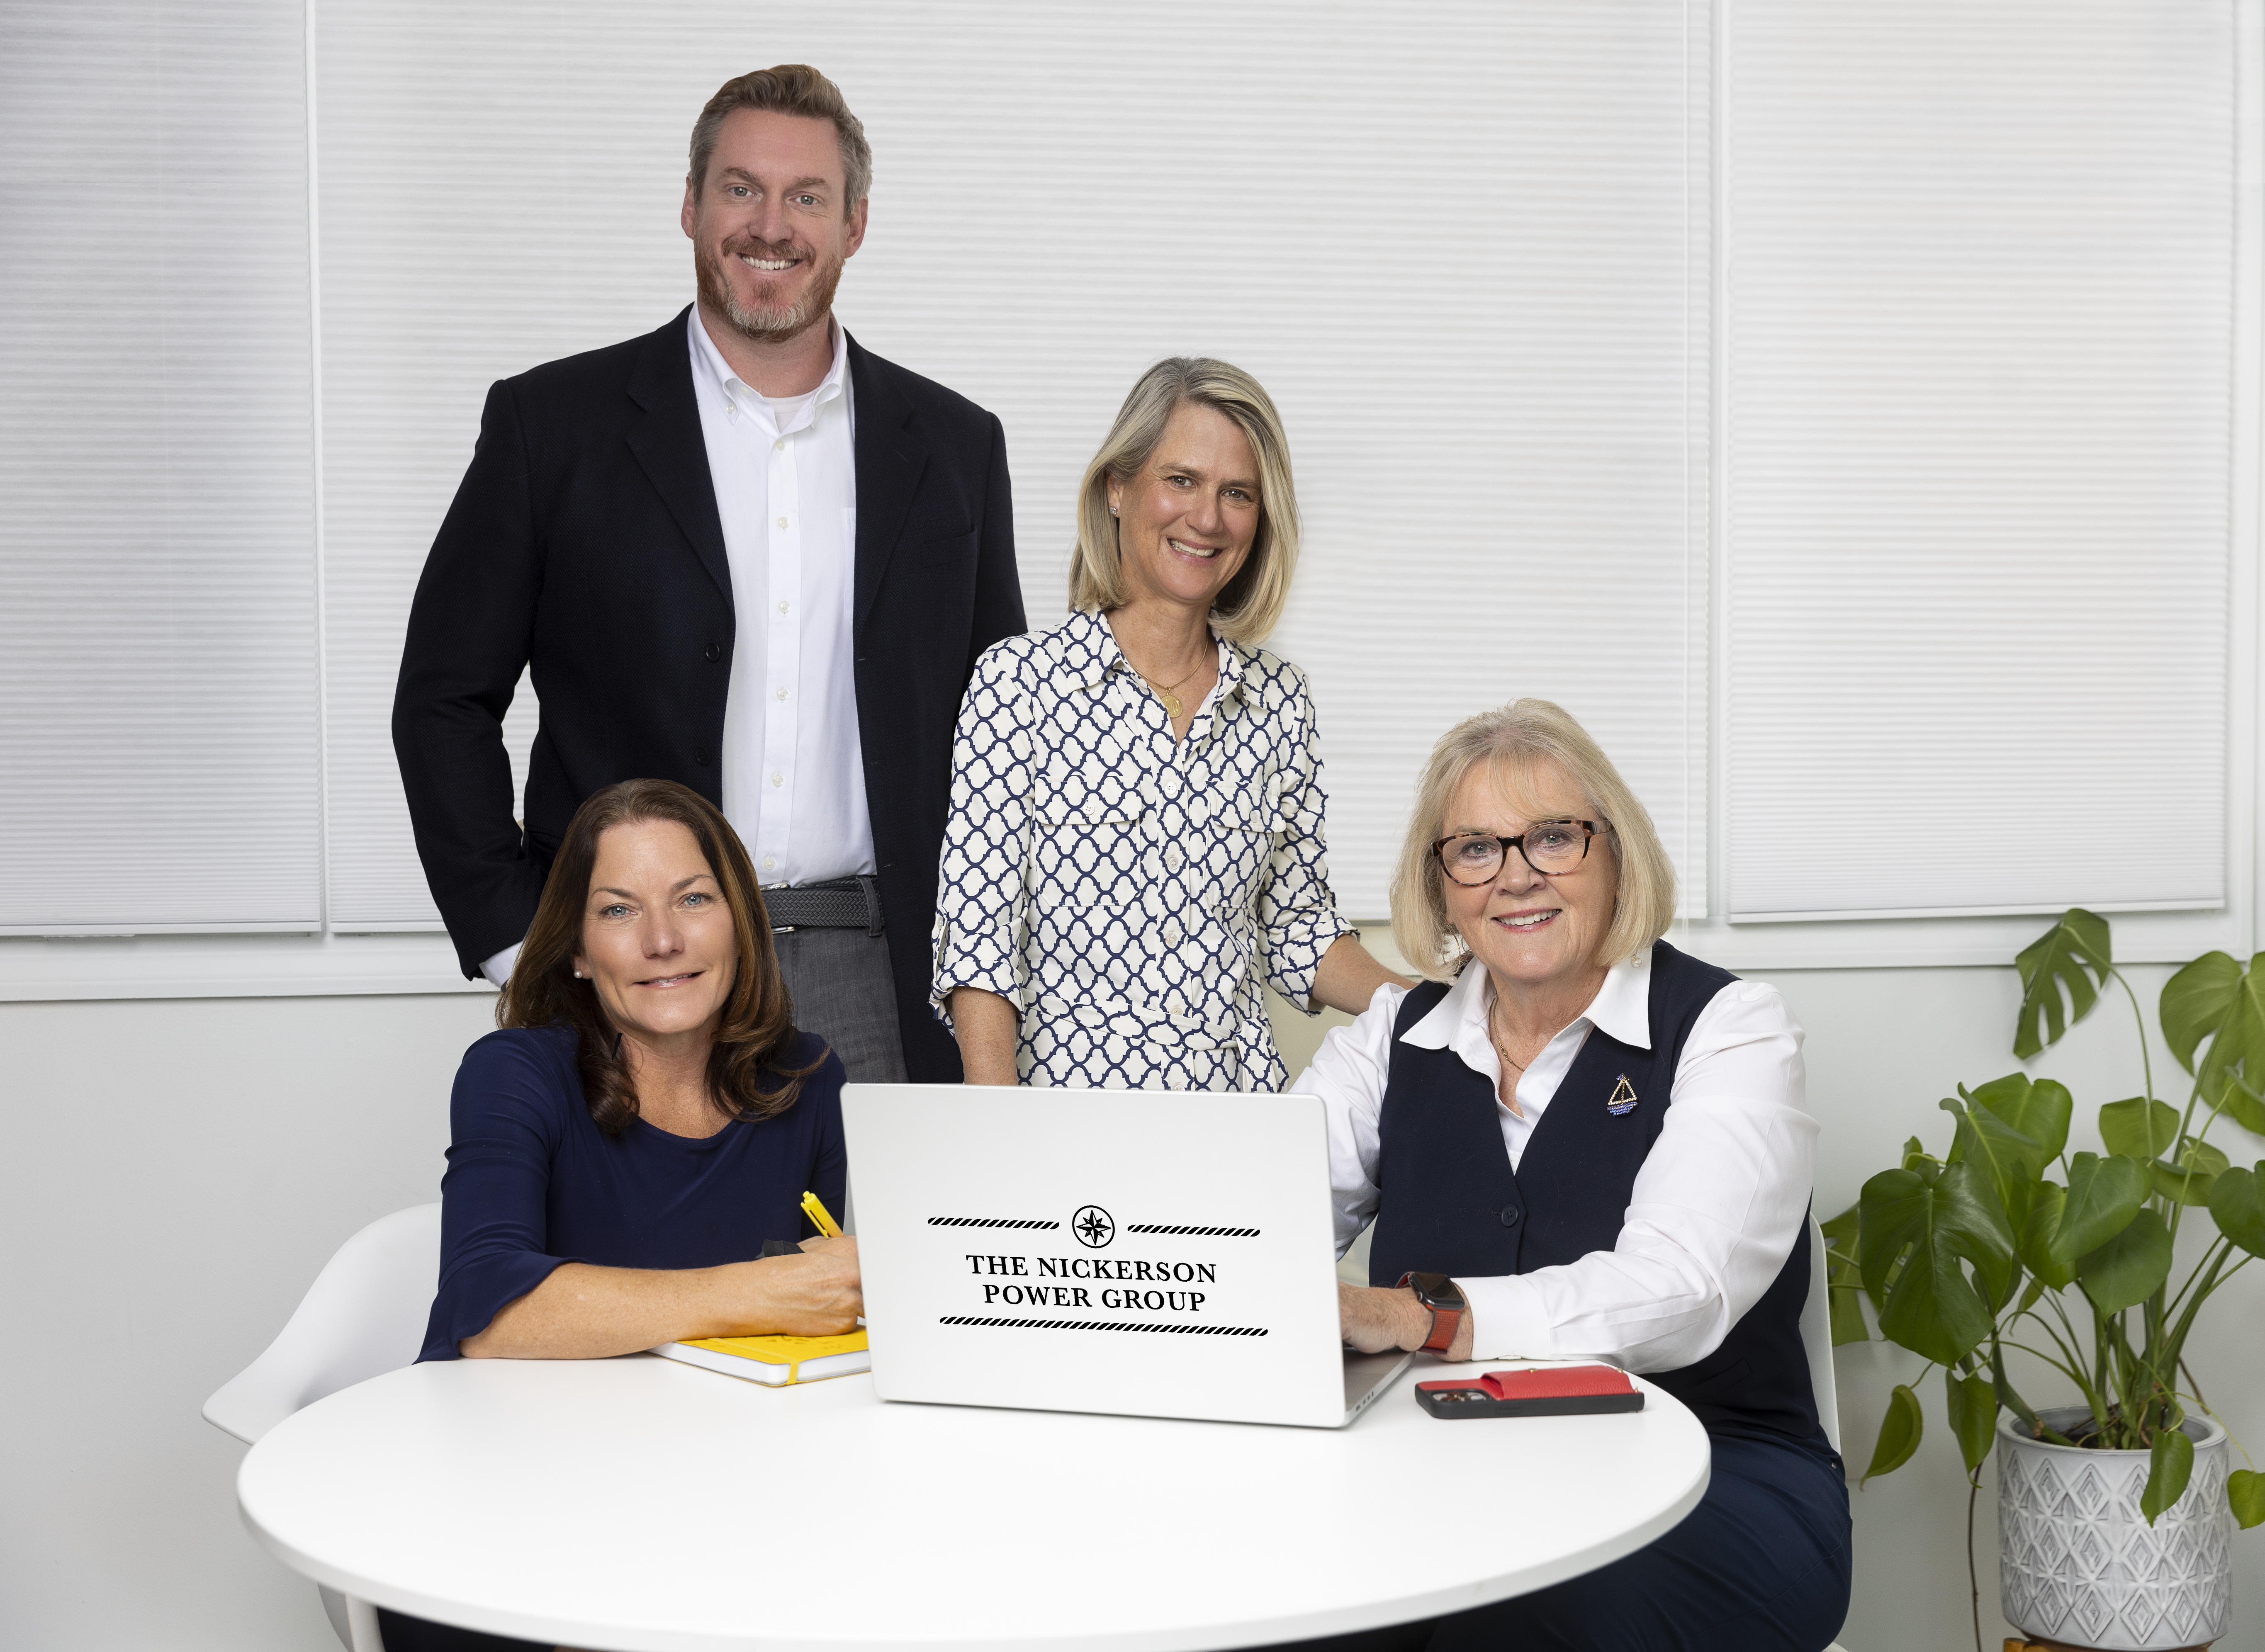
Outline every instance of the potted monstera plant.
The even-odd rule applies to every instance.
[[[1940,1154],[1913,1136],[1896,1165],[1865,1183],[1858,1204],[1827,1225],[1834,1343],[1870,1340],[1864,1304],[1871,1304],[1881,1336],[1927,1362],[1912,1381],[1895,1386],[1866,1477],[1893,1472],[1921,1445],[1925,1390],[1938,1370],[1945,1418],[1970,1478],[1969,1567],[1981,1467],[1995,1445],[1999,1459],[2001,1592],[2006,1617],[2034,1639],[2065,1646],[2123,1649],[2194,1648],[2224,1634],[2231,1612],[2232,1530],[2265,1522],[2265,1476],[2240,1466],[2184,1355],[2199,1314],[2265,1247],[2265,1161],[2242,1168],[2265,1135],[2265,953],[2247,967],[2218,951],[2181,968],[2159,995],[2161,1035],[2187,1075],[2180,1103],[2157,1097],[2139,1000],[2113,964],[2108,921],[2072,909],[2016,959],[2023,991],[2013,1051],[2027,1062],[2120,986],[2138,1022],[2146,1092],[2098,1107],[2099,1152],[2070,1146],[2075,1102],[2066,1087],[2016,1072],[1941,1101],[1952,1130]]]

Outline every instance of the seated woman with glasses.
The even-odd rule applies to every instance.
[[[1333,1031],[1294,1088],[1327,1103],[1340,1250],[1374,1217],[1367,1288],[1340,1286],[1344,1340],[1362,1350],[1431,1348],[1450,1360],[1599,1358],[1642,1374],[1689,1407],[1710,1434],[1713,1478],[1697,1510],[1648,1548],[1570,1582],[1453,1617],[1347,1641],[1410,1648],[1678,1647],[1690,1652],[1818,1652],[1841,1627],[1850,1593],[1850,1524],[1841,1464],[1820,1430],[1798,1322],[1809,1286],[1808,1214],[1816,1125],[1804,1112],[1802,1035],[1778,993],[1689,957],[1660,939],[1674,911],[1674,873],[1645,810],[1585,730],[1552,702],[1528,700],[1468,719],[1438,742],[1424,777],[1394,887],[1394,935],[1429,980],[1411,992],[1389,989],[1351,1027]]]
[[[951,1022],[972,1083],[1272,1092],[1287,1078],[1263,1002],[1265,984],[1311,1014],[1322,1005],[1358,1012],[1389,975],[1338,915],[1326,874],[1323,796],[1311,694],[1303,672],[1256,646],[1283,611],[1298,553],[1299,525],[1286,437],[1267,392],[1246,372],[1210,359],[1169,358],[1147,371],[1127,397],[1081,486],[1068,620],[1054,630],[1002,640],[980,659],[960,712],[937,907],[934,1002]]]
[[[797,1030],[745,847],[715,805],[673,781],[634,780],[608,787],[588,798],[570,821],[492,1032],[466,1052],[452,1095],[439,1285],[420,1357],[602,1358],[682,1339],[772,1333],[828,1335],[853,1329],[863,1307],[856,1240],[810,1238],[788,1254],[766,1256],[766,1245],[808,1233],[801,1202],[807,1190],[840,1212],[847,1174],[840,1105],[843,1066],[819,1037]],[[506,1648],[528,1644],[380,1611],[381,1633],[390,1652]]]

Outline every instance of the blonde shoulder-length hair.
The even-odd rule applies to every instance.
[[[1287,440],[1276,405],[1254,376],[1230,364],[1210,358],[1171,357],[1154,364],[1134,384],[1080,484],[1077,539],[1068,575],[1071,609],[1106,612],[1126,601],[1117,524],[1109,509],[1108,484],[1130,481],[1152,457],[1173,411],[1184,403],[1213,408],[1234,423],[1249,439],[1258,465],[1260,523],[1249,558],[1213,605],[1213,625],[1221,637],[1242,645],[1256,645],[1271,632],[1286,602],[1301,535]]]
[[[1446,830],[1445,815],[1458,786],[1480,765],[1499,765],[1512,786],[1543,761],[1555,762],[1581,788],[1601,830],[1591,848],[1613,855],[1620,881],[1614,912],[1598,955],[1606,967],[1635,958],[1664,935],[1675,913],[1676,876],[1648,812],[1604,752],[1572,715],[1551,702],[1531,697],[1474,716],[1451,730],[1435,746],[1423,776],[1392,886],[1392,935],[1403,957],[1431,979],[1452,979],[1469,954],[1447,917],[1443,886],[1444,873],[1431,848]]]

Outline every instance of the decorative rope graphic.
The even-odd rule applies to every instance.
[[[965,1227],[1051,1230],[1060,1228],[1059,1221],[953,1217],[928,1218],[929,1225],[950,1227]]]
[[[940,1317],[939,1325],[1053,1329],[1070,1328],[1115,1331],[1240,1336],[1263,1336],[1268,1334],[1266,1328],[1184,1324],[1082,1321],[964,1316]]]
[[[1133,1234],[1145,1234],[1212,1237],[1255,1237],[1260,1234],[1261,1229],[1248,1227],[1208,1226],[1139,1224],[1127,1226],[1125,1233]]]

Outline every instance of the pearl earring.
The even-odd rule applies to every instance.
[[[1110,506],[1110,513],[1112,517],[1117,517],[1119,513],[1118,507],[1113,505]]]
[[[572,972],[573,979],[585,979],[584,972],[577,969]]]

